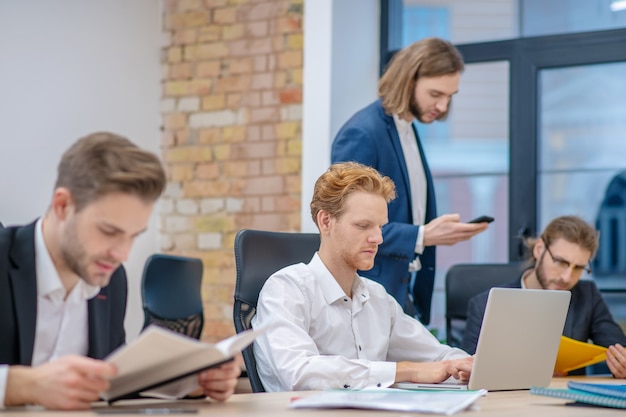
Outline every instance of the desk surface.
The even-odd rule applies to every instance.
[[[131,407],[137,408],[140,403],[144,407],[170,407],[198,409],[198,414],[176,414],[182,416],[206,415],[219,416],[242,416],[249,417],[260,416],[285,417],[318,417],[375,415],[380,416],[381,414],[391,417],[397,417],[417,414],[360,410],[319,410],[289,409],[288,405],[292,397],[310,395],[312,392],[288,392],[284,393],[238,394],[222,404],[203,400],[197,401],[160,402],[152,400],[128,401],[120,403],[114,407],[121,409]],[[459,416],[476,417],[490,416],[507,417],[548,416],[552,417],[573,416],[624,416],[624,410],[608,409],[596,407],[565,406],[566,400],[541,396],[530,395],[529,390],[517,391],[492,392],[477,401],[478,409],[455,414]],[[68,412],[57,412],[28,409],[25,414],[24,409],[13,412],[4,412],[5,415],[14,414],[18,417],[26,415],[30,417],[48,417],[52,415],[68,415]],[[605,382],[610,378],[569,377],[553,379],[551,387],[565,387],[567,381],[573,379],[583,379],[587,382]],[[71,413],[72,417],[103,415],[92,411]],[[138,416],[139,414],[125,414]]]

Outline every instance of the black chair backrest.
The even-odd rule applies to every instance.
[[[141,286],[144,314],[144,328],[150,324],[155,324],[194,338],[200,338],[204,322],[203,306],[201,294],[201,286],[203,270],[203,265],[201,259],[163,254],[154,254],[147,259],[143,272]]]
[[[493,287],[513,281],[521,276],[523,266],[521,262],[495,264],[460,264],[454,265],[447,271],[445,286],[446,314],[446,322],[447,344],[456,347],[461,345],[467,317],[467,311],[469,300],[474,296]]]
[[[241,230],[236,234],[234,246],[236,269],[236,284],[234,298],[233,318],[236,331],[238,333],[251,328],[251,321],[256,312],[259,293],[265,282],[272,274],[286,266],[302,262],[308,263],[314,254],[319,248],[320,241],[319,234],[309,233],[297,233],[275,232],[255,230]],[[252,390],[256,392],[265,392],[258,374],[252,344],[242,352]]]

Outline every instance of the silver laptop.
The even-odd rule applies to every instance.
[[[570,291],[517,289],[511,288],[491,288],[477,346],[472,373],[468,384],[454,383],[429,384],[411,383],[396,383],[393,387],[407,389],[470,389],[505,390],[528,389],[532,386],[547,387],[551,381],[561,336],[563,330],[571,296]]]

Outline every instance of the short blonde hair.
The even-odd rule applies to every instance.
[[[355,162],[344,162],[331,165],[329,169],[319,177],[315,184],[312,200],[310,204],[312,218],[317,226],[317,215],[322,209],[335,218],[339,218],[345,209],[345,202],[348,196],[355,192],[365,192],[377,194],[384,198],[387,204],[396,197],[394,182],[388,177],[381,174],[374,168]]]

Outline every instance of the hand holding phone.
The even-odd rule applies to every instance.
[[[489,216],[483,215],[468,221],[467,223],[484,223],[482,222],[490,223],[494,221],[494,218]]]

